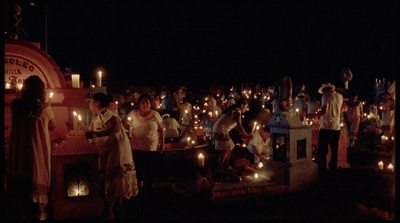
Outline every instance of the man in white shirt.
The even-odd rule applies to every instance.
[[[331,149],[331,158],[329,164],[329,172],[331,173],[335,172],[337,167],[338,151],[338,146],[340,135],[340,117],[341,109],[343,102],[343,96],[339,93],[335,91],[335,86],[329,83],[325,83],[319,88],[318,92],[323,95],[321,101],[321,109],[318,115],[320,116],[321,122],[320,130],[319,134],[318,145],[317,162],[320,176],[324,176],[327,172],[327,163],[326,156],[328,152],[328,144]]]

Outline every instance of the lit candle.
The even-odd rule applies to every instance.
[[[255,179],[258,179],[259,176],[258,173],[255,173],[254,176]]]
[[[299,116],[299,109],[297,108],[294,110],[296,111],[296,115]]]
[[[78,74],[73,74],[71,75],[72,83],[72,87],[75,88],[80,88],[80,75]]]
[[[84,124],[83,123],[81,115],[76,116],[78,117],[79,124],[81,125],[79,129],[83,129]]]
[[[388,136],[382,135],[381,138],[381,143],[384,144],[386,143],[387,137]]]
[[[254,123],[252,132],[254,132],[256,130],[257,122],[255,121]]]
[[[205,159],[204,155],[201,153],[198,155],[198,161],[197,159],[198,163],[198,166],[204,167]]]
[[[78,122],[77,117],[78,116],[76,111],[73,111],[73,130],[77,130],[77,120]]]
[[[383,161],[379,161],[378,164],[378,168],[379,170],[383,170],[384,166],[384,165]]]
[[[18,90],[21,90],[23,88],[23,84],[21,83],[17,83],[17,85],[16,85]]]
[[[129,127],[128,126],[129,130],[129,136],[131,136],[131,117],[129,117],[127,118]]]
[[[392,164],[390,163],[387,167],[387,168],[390,172],[394,172],[394,168]]]
[[[5,84],[5,89],[10,89],[11,88],[11,84],[7,82]]]
[[[51,92],[49,94],[49,107],[51,105],[52,99],[52,98],[54,94],[55,93]]]
[[[97,77],[97,86],[100,87],[102,86],[102,71],[99,71]]]
[[[261,162],[258,163],[258,168],[262,169],[261,168],[263,167],[263,163]]]

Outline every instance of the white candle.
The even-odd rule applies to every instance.
[[[72,83],[72,87],[75,88],[80,88],[80,75],[78,74],[73,74],[71,75]]]
[[[129,130],[129,135],[131,138],[131,117],[129,117],[127,118],[129,127],[128,126]]]
[[[201,153],[198,155],[198,161],[197,159],[198,163],[198,166],[204,167],[205,159],[204,155]]]
[[[379,170],[383,170],[384,165],[383,161],[379,161],[378,164],[378,168]]]
[[[99,71],[97,77],[97,86],[100,87],[102,86],[102,71]]]
[[[387,168],[390,172],[394,172],[394,168],[392,164],[390,163],[387,167]]]
[[[81,129],[83,128],[83,124],[81,115],[78,115],[77,117],[79,122],[81,126],[80,130]]]
[[[73,130],[77,130],[77,112],[75,111],[73,111]]]
[[[257,122],[255,121],[254,123],[252,132],[254,132],[256,130]]]
[[[49,105],[51,105],[52,99],[52,98],[54,94],[55,93],[51,92],[49,94]]]

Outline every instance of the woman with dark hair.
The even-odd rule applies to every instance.
[[[235,145],[229,134],[231,130],[236,127],[241,135],[245,138],[251,138],[252,135],[246,132],[242,124],[242,114],[248,110],[248,102],[243,99],[239,99],[236,103],[224,110],[222,116],[214,123],[212,131],[214,136],[215,144],[215,149],[221,151],[218,161],[218,171],[231,168],[229,163],[231,154],[233,149],[234,149]]]
[[[89,106],[90,110],[96,114],[89,126],[86,135],[89,139],[94,138],[95,144],[99,150],[99,168],[101,177],[104,181],[105,197],[105,219],[114,219],[113,209],[116,202],[119,202],[122,214],[124,212],[123,205],[123,198],[130,199],[138,194],[138,187],[137,183],[135,165],[133,161],[129,139],[125,129],[118,115],[109,109],[110,97],[103,93],[95,93],[91,99]]]
[[[131,146],[134,158],[137,165],[138,181],[139,182],[143,181],[144,187],[147,191],[151,191],[153,175],[154,156],[157,151],[164,152],[164,129],[162,119],[159,113],[151,108],[151,102],[152,98],[150,94],[145,93],[140,95],[138,100],[139,108],[131,111],[127,116],[127,120],[131,120],[125,126],[131,130]]]
[[[7,195],[9,199],[9,216],[11,219],[42,220],[46,220],[46,207],[48,203],[48,196],[51,180],[51,147],[49,130],[55,130],[55,125],[54,114],[50,106],[45,103],[45,85],[39,77],[35,75],[27,78],[24,82],[21,92],[21,97],[13,100],[11,105],[12,115],[12,129],[8,160],[7,185]]]

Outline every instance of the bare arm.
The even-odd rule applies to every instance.
[[[92,131],[90,131],[87,133],[87,137],[89,138],[106,136],[110,135],[116,132],[119,128],[119,122],[118,117],[114,116],[113,117],[109,119],[106,123],[106,127],[104,130],[96,132]]]
[[[159,134],[159,136],[161,152],[163,152],[165,148],[164,145],[164,130],[163,123],[161,122],[158,123],[158,128],[157,130]]]
[[[248,134],[245,130],[243,126],[241,117],[241,113],[237,112],[235,112],[233,113],[234,117],[234,121],[235,120],[237,124],[237,128],[242,135],[246,138],[250,136],[250,134]]]

